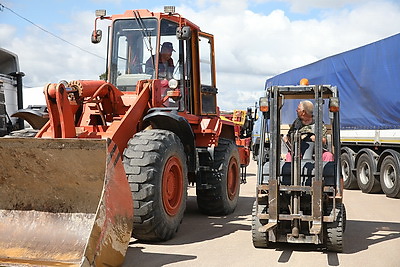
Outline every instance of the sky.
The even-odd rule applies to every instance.
[[[93,29],[96,9],[106,9],[108,14],[120,14],[129,9],[148,9],[155,12],[163,11],[163,5],[175,5],[178,13],[198,25],[202,31],[214,34],[217,75],[218,104],[222,110],[244,109],[255,104],[263,93],[266,79],[270,77],[297,67],[400,33],[400,0],[199,0],[175,0],[169,1],[135,0],[0,0],[0,46],[18,55],[21,72],[25,72],[24,83],[24,105],[45,103],[40,87],[63,80],[96,79],[105,71],[106,45],[105,39],[99,44],[91,44],[90,37]],[[98,25],[106,34],[108,23],[102,20]]]

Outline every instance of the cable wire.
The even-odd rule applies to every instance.
[[[36,24],[30,20],[20,15],[11,9],[7,7],[0,3],[0,11],[3,11],[3,9],[7,9],[8,10],[17,16],[26,21],[30,23],[41,30],[64,42],[81,50],[92,55],[102,59],[105,60],[105,58],[89,51],[82,48],[56,35],[40,26]]]

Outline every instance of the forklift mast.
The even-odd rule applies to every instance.
[[[262,112],[260,136],[260,146],[265,145],[258,154],[257,195],[253,210],[253,244],[257,247],[267,247],[269,241],[278,242],[326,244],[328,249],[336,251],[342,251],[342,242],[341,235],[344,230],[345,210],[342,202],[343,192],[340,163],[339,101],[337,88],[332,86],[318,85],[302,85],[300,86],[273,86],[267,89],[266,96],[260,99],[260,108]],[[285,126],[282,122],[282,112],[287,112],[282,107],[287,103],[295,103],[294,100],[311,100],[314,104],[313,117],[314,121],[312,134],[315,135],[315,140],[306,142],[303,134],[297,130],[291,133],[289,145],[284,140]],[[328,148],[324,147],[323,139],[324,115],[328,108],[324,108],[325,100],[329,100],[329,129]],[[334,154],[333,161],[324,161],[322,156],[325,149]],[[291,161],[285,161],[283,156],[286,151],[291,155]],[[269,153],[269,157],[266,157],[265,153]]]

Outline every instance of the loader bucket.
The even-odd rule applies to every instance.
[[[76,139],[11,138],[0,138],[0,266],[42,265],[51,266],[115,266],[122,265],[129,242],[133,223],[133,207],[131,195],[119,152],[115,144],[111,140]]]

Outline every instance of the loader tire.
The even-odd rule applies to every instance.
[[[187,172],[186,157],[183,146],[178,136],[169,131],[155,129],[137,133],[128,143],[128,145],[124,152],[124,163],[125,169],[131,190],[134,204],[134,222],[132,236],[137,239],[144,241],[165,241],[171,239],[177,231],[182,220],[186,206],[187,192]]]
[[[325,232],[325,244],[328,251],[339,252],[343,252],[343,234],[345,230],[346,224],[346,212],[345,207],[343,203],[336,203],[336,208],[335,206],[337,216],[335,221],[330,223],[326,223]],[[327,214],[330,215],[334,212],[333,205],[328,205],[327,210]]]
[[[240,187],[240,172],[239,168],[240,164],[239,153],[236,145],[233,140],[221,138],[220,137],[218,146],[214,150],[214,160],[209,160],[209,169],[201,173],[206,176],[207,184],[206,186],[197,184],[196,188],[198,209],[203,213],[209,215],[227,215],[233,213],[237,205]],[[199,164],[204,167],[204,161]]]
[[[367,153],[363,153],[359,158],[357,162],[357,180],[359,188],[361,189],[363,193],[376,193],[381,192],[381,188],[379,179],[376,178],[374,174],[376,171],[376,162],[372,155]]]
[[[252,238],[253,246],[256,248],[267,248],[269,244],[268,233],[269,232],[259,232],[258,229],[264,224],[262,224],[257,216],[257,202],[255,201],[253,205],[252,214]],[[259,205],[259,210],[265,208],[265,205]],[[268,224],[268,221],[262,223]]]
[[[392,155],[387,155],[384,159],[381,166],[380,173],[380,181],[383,192],[385,193],[387,197],[394,198],[400,198],[400,167],[398,163]]]

